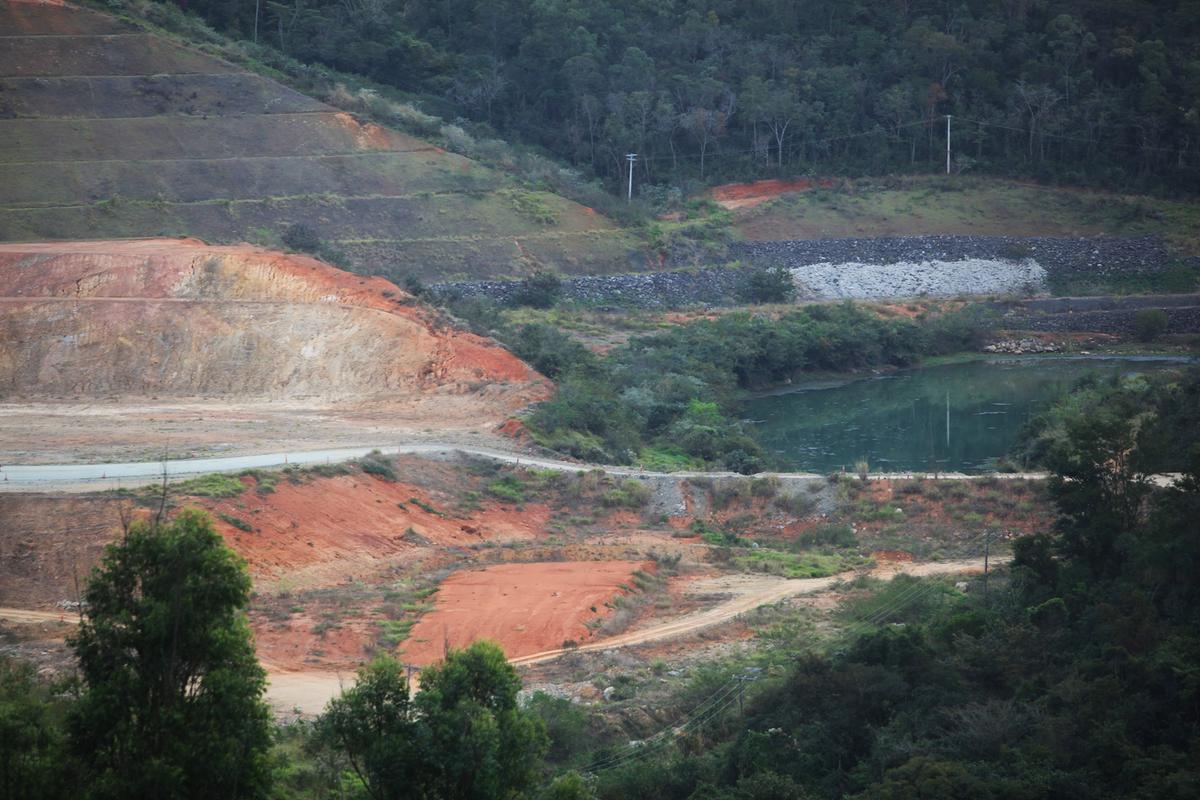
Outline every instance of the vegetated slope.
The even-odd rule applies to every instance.
[[[1160,235],[1177,254],[1200,255],[1200,204],[1097,191],[1057,188],[961,175],[950,177],[835,180],[768,181],[719,187],[711,192],[715,201],[733,210],[733,226],[744,239],[761,241],[933,234],[1028,236]]]
[[[313,228],[328,251],[337,253],[360,272],[398,277],[413,273],[426,278],[515,275],[548,266],[566,272],[604,272],[624,267],[633,240],[605,218],[558,195],[522,189],[504,175],[419,140],[354,118],[268,79],[89,10],[29,0],[0,0],[0,240],[19,241],[189,235],[216,242],[276,243],[291,224]]]

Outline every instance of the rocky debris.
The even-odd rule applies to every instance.
[[[986,236],[914,236],[731,243],[725,256],[751,267],[783,267],[793,271],[805,295],[812,299],[906,297],[928,295],[1023,293],[1031,288],[1040,289],[1047,278],[1156,273],[1176,263],[1158,237],[1029,238]],[[562,299],[593,307],[666,307],[734,304],[746,274],[744,268],[718,267],[702,269],[581,277],[562,281]],[[485,297],[501,303],[512,302],[521,287],[520,281],[477,281],[434,284],[430,289],[440,296]]]
[[[970,258],[957,261],[902,261],[886,264],[824,262],[790,269],[797,288],[798,297],[806,299],[870,299],[904,297],[1006,294],[1033,294],[1045,289],[1046,271],[1039,263],[1030,259],[1020,261]]]
[[[1059,352],[1063,349],[1057,344],[1027,337],[1019,339],[1006,339],[995,342],[984,347],[984,351],[990,353],[1023,355],[1021,354],[1050,353]]]
[[[1017,312],[1003,317],[1003,326],[1010,329],[1050,332],[1074,332],[1083,331],[1128,336],[1136,332],[1136,319],[1139,309],[1133,308],[1124,309],[1044,314],[1022,315]],[[1167,317],[1167,326],[1164,332],[1168,334],[1200,333],[1200,306],[1186,307],[1167,307],[1162,309]]]
[[[1173,260],[1158,236],[1124,237],[1086,237],[1074,238],[949,235],[748,242],[729,244],[730,257],[754,264],[794,268],[829,262],[836,263],[892,264],[899,262],[960,261],[971,259],[1018,261],[1032,259],[1057,276],[1081,275],[1100,276],[1130,273],[1152,273],[1160,271]]]

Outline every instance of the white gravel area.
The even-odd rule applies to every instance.
[[[800,299],[854,299],[932,296],[1019,294],[1045,288],[1046,270],[1033,259],[1014,260],[964,259],[957,261],[942,261],[900,262],[888,264],[841,263],[823,262],[790,269]]]

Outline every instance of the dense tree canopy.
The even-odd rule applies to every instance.
[[[499,800],[520,796],[535,783],[547,742],[539,719],[517,707],[520,680],[499,647],[489,642],[478,642],[463,650],[451,651],[444,662],[427,668],[420,675],[421,692],[410,698],[408,680],[403,667],[391,657],[382,657],[360,670],[357,684],[332,702],[317,726],[318,738],[328,747],[345,752],[365,794],[374,800],[425,798],[432,800]]]
[[[423,98],[431,110],[488,124],[508,136],[536,144],[616,185],[624,174],[626,152],[638,152],[641,183],[660,187],[690,178],[714,180],[811,171],[864,173],[940,169],[945,155],[945,114],[954,115],[955,168],[1149,188],[1195,188],[1200,171],[1200,10],[1194,0],[966,0],[962,2],[838,0],[567,0],[563,3],[522,0],[282,0],[260,4],[257,37],[293,56],[365,75]],[[256,4],[230,0],[188,0],[184,4],[235,36],[254,37]]]
[[[1100,393],[1117,407],[1137,414],[1098,419],[1064,408],[1054,493],[1062,515],[1054,531],[1017,540],[1010,578],[987,595],[949,591],[923,613],[849,638],[833,654],[804,656],[786,678],[768,687],[747,704],[746,714],[673,756],[624,762],[600,775],[601,798],[653,796],[667,800],[747,800],[760,797],[959,800],[963,798],[1188,798],[1200,793],[1200,676],[1200,597],[1194,577],[1200,558],[1195,521],[1200,513],[1200,427],[1183,425],[1192,417],[1200,372],[1181,379],[1137,386],[1114,384]],[[1134,464],[1150,465],[1164,455],[1154,429],[1178,431],[1171,448],[1188,460],[1182,479],[1169,488],[1153,488]],[[905,583],[883,599],[920,598],[919,584]],[[1140,397],[1135,407],[1121,394]]]
[[[85,591],[86,613],[74,642],[85,692],[72,710],[69,727],[72,747],[89,772],[89,797],[158,800],[210,797],[265,798],[270,783],[266,755],[271,743],[271,721],[264,701],[265,673],[259,665],[244,612],[251,584],[240,558],[224,545],[205,513],[187,509],[167,523],[134,522],[121,540],[110,546]]]

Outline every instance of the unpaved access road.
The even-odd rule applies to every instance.
[[[641,644],[687,635],[734,619],[761,606],[774,604],[791,597],[827,590],[856,573],[843,573],[835,576],[812,579],[787,579],[764,576],[730,575],[696,581],[688,590],[695,594],[730,594],[729,598],[708,609],[626,633],[581,645],[577,648],[550,650],[509,660],[517,667],[547,662],[570,652],[600,651]],[[354,683],[354,676],[343,672],[280,670],[268,663],[268,700],[276,711],[284,714],[296,712],[307,715],[319,715],[329,700]],[[976,558],[942,562],[887,564],[876,569],[873,574],[882,577],[904,574],[925,576],[983,571],[984,559]],[[0,607],[0,619],[26,624],[49,622],[76,622],[78,618],[74,612],[44,612]],[[990,563],[1003,564],[1009,559],[1005,556],[993,556]]]
[[[626,633],[582,645],[576,648],[551,650],[509,660],[514,666],[524,666],[547,662],[571,652],[602,651],[684,636],[731,620],[760,606],[774,604],[791,597],[824,591],[855,574],[844,573],[836,576],[813,579],[787,579],[762,576],[734,575],[698,581],[688,590],[695,593],[729,593],[731,597],[708,609]],[[306,671],[276,671],[267,665],[269,676],[268,698],[277,711],[285,713],[319,714],[328,701],[353,682],[353,678],[341,673]],[[922,576],[983,571],[984,562],[982,558],[954,561],[921,563],[887,564],[873,573],[883,578],[901,573]],[[1000,564],[1008,561],[1006,556],[992,556],[991,564]]]

